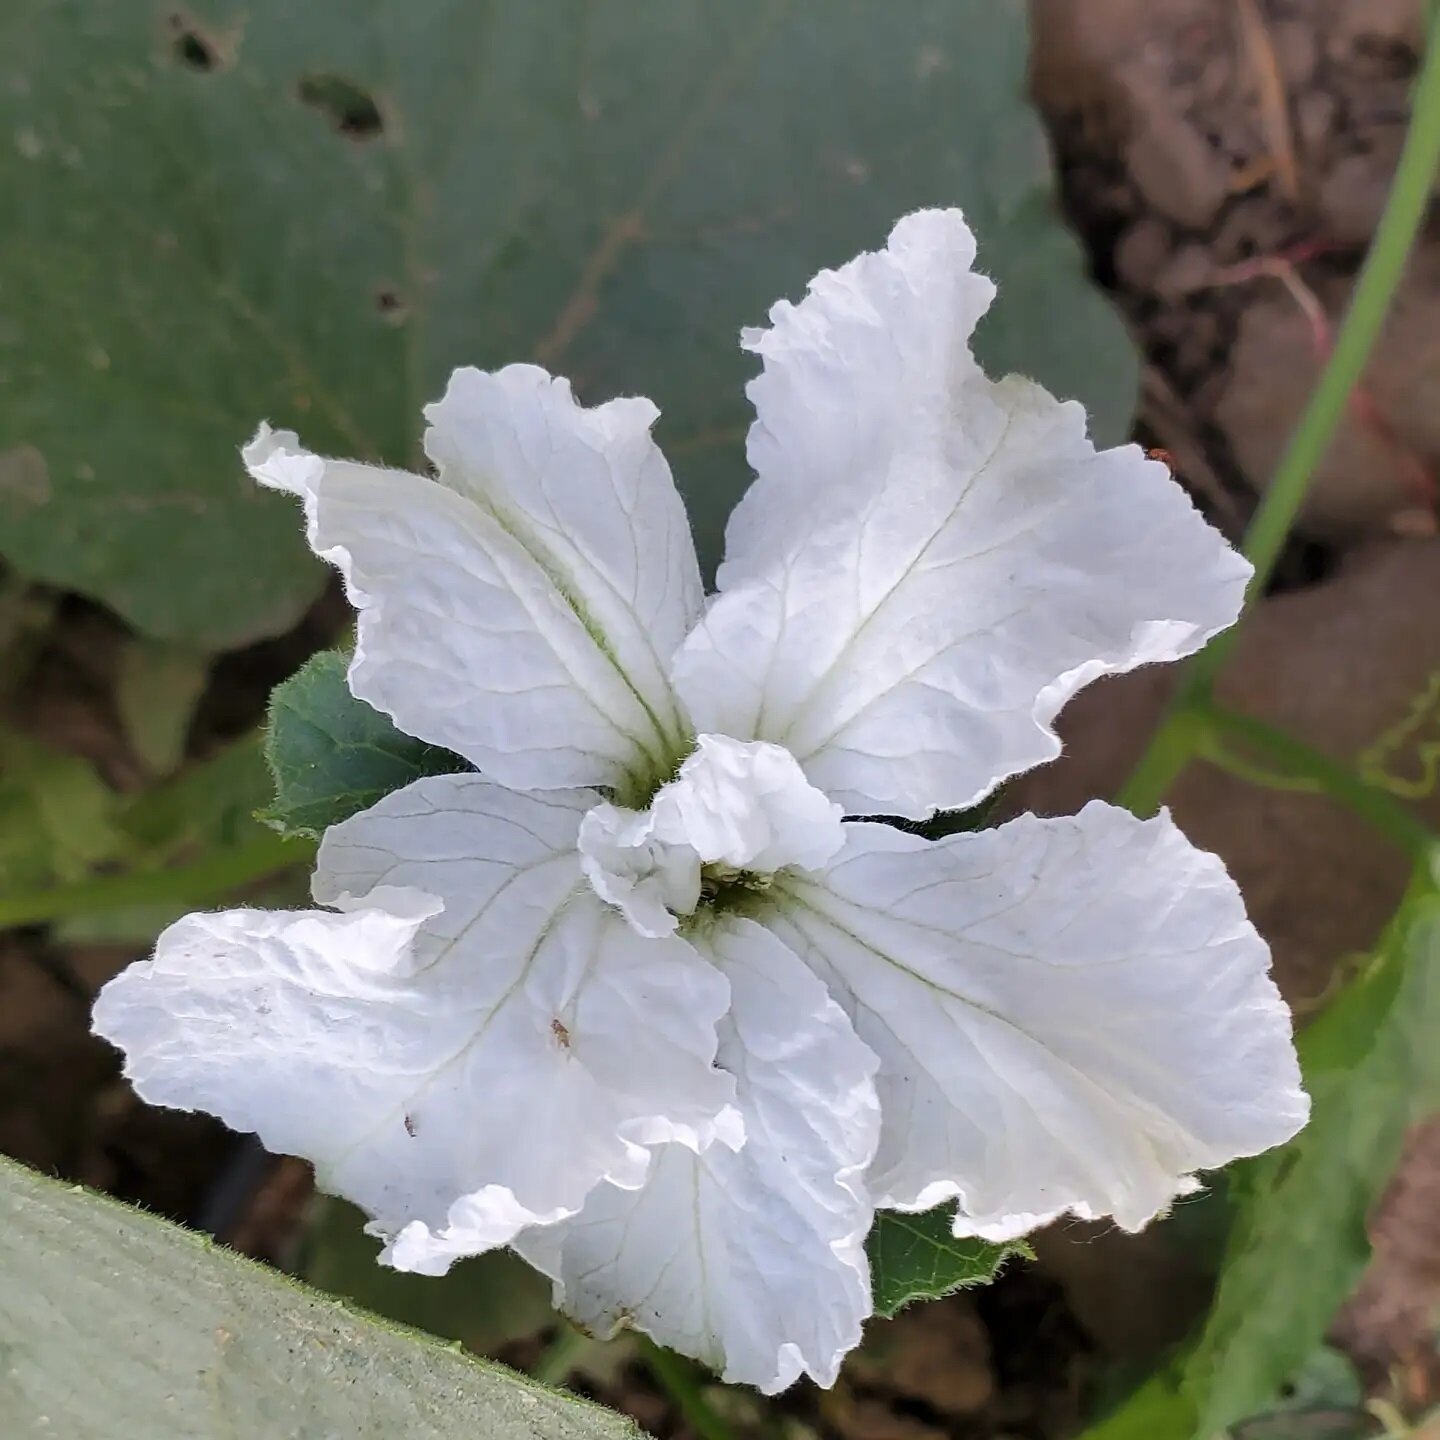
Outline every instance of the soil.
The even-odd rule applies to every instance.
[[[1224,526],[1235,529],[1249,513],[1311,388],[1381,207],[1402,144],[1421,37],[1421,0],[1035,0],[1035,92],[1051,126],[1069,212],[1090,243],[1094,267],[1130,322],[1147,362],[1140,432],[1175,455],[1181,469]],[[1319,474],[1304,521],[1307,534],[1344,548],[1365,533],[1434,531],[1434,465],[1440,458],[1440,422],[1431,398],[1440,369],[1434,320],[1440,253],[1432,234],[1421,247],[1368,375],[1364,394]]]
[[[1094,273],[1126,317],[1146,364],[1137,439],[1164,450],[1209,516],[1234,537],[1244,529],[1323,359],[1381,206],[1402,139],[1421,38],[1421,0],[1035,0],[1035,93],[1055,143],[1067,213],[1089,247]],[[1440,665],[1440,567],[1435,478],[1440,448],[1440,233],[1426,233],[1362,389],[1277,578],[1224,679],[1225,700],[1342,757],[1355,759],[1400,722]],[[856,1440],[1056,1439],[1076,1433],[1095,1396],[1152,1360],[1206,1304],[1206,1247],[1160,1230],[1133,1239],[1071,1226],[1043,1237],[1038,1264],[1012,1267],[992,1289],[908,1312],[875,1331],[832,1393],[800,1387],[783,1401],[792,1436]],[[219,1234],[242,1250],[283,1265],[294,1258],[312,1194],[305,1166],[271,1159],[212,1120],[144,1107],[118,1078],[115,1054],[87,1033],[93,991],[134,955],[117,947],[63,947],[33,929],[0,936],[0,1151]],[[1319,1003],[1351,957],[1372,942],[1403,887],[1405,864],[1367,830],[1312,795],[1256,790],[1202,765],[1189,772],[1172,799],[1182,826],[1231,864],[1274,951],[1281,985],[1302,1015]],[[1440,1122],[1419,1130],[1373,1224],[1377,1259],[1331,1332],[1370,1388],[1417,1416],[1440,1401],[1435,1325],[1440,1293]],[[145,779],[115,715],[115,659],[124,630],[112,617],[72,597],[38,595],[22,671],[5,686],[8,719],[94,762],[111,785],[128,791]],[[1172,683],[1159,669],[1092,687],[1065,715],[1066,757],[1014,786],[1008,805],[1060,812],[1116,790]],[[346,610],[333,591],[291,636],[223,658],[214,670],[187,745],[199,757],[257,722],[270,687],[342,630]],[[657,1438],[690,1434],[637,1364],[622,1357],[581,1371],[575,1386],[628,1411]],[[515,1364],[533,1362],[545,1337],[528,1336],[500,1351]],[[1383,762],[1408,779],[1419,761],[1402,745]],[[743,1401],[721,1396],[742,1432],[753,1417]],[[1440,792],[1421,802],[1440,825]]]

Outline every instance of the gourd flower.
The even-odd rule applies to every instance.
[[[314,1164],[319,1185],[365,1208],[393,1266],[439,1274],[458,1258],[510,1245],[553,1279],[558,1305],[597,1333],[625,1322],[741,1381],[775,1392],[805,1373],[828,1385],[872,1309],[864,1242],[878,1207],[917,1212],[953,1200],[956,1234],[1013,1238],[1065,1213],[1141,1228],[1210,1169],[1285,1141],[1306,1118],[1288,1014],[1268,974],[1269,956],[1220,860],[1192,848],[1165,813],[1146,821],[1097,801],[1072,818],[1031,817],[935,841],[895,824],[974,806],[1010,777],[1057,756],[1054,716],[1091,679],[1191,653],[1236,619],[1250,571],[1160,466],[1132,447],[1096,452],[1082,410],[1022,378],[987,378],[968,343],[993,294],[958,211],[926,211],[901,220],[884,249],[822,274],[742,343],[761,360],[747,454],[757,477],[731,518],[716,593],[706,600],[684,511],[641,398],[582,408],[566,383],[531,365],[457,372],[427,415],[428,476],[317,457],[265,426],[243,453],[256,480],[302,499],[310,545],[340,570],[359,617],[350,688],[410,734],[459,754],[475,771],[422,778],[324,834],[308,912],[243,909],[186,916],[101,993],[94,1016],[146,1100],[209,1111]]]

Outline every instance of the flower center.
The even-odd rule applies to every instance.
[[[702,735],[673,780],[658,791],[647,810],[637,811],[605,803],[592,808],[581,824],[578,843],[583,871],[599,896],[622,911],[636,931],[651,937],[674,933],[679,920],[736,888],[764,889],[773,873],[788,867],[816,870],[832,858],[843,845],[842,810],[808,782],[795,759],[783,747],[763,742],[743,742],[717,735]]]

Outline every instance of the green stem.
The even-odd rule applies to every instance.
[[[287,839],[267,833],[239,846],[211,852],[192,864],[162,869],[104,876],[29,894],[0,897],[0,928],[47,923],[86,913],[142,905],[170,903],[196,905],[219,898],[233,890],[314,858],[313,843]]]
[[[1187,694],[1182,677],[1181,685],[1140,759],[1116,797],[1116,803],[1142,818],[1155,813],[1175,781],[1194,757],[1203,737],[1204,722],[1199,715],[1194,696]]]
[[[1207,723],[1208,733],[1237,741],[1290,774],[1307,778],[1328,796],[1344,804],[1376,828],[1416,862],[1440,848],[1440,837],[1386,792],[1368,784],[1358,772],[1274,726],[1210,704],[1194,712]]]
[[[1440,155],[1440,19],[1431,22],[1426,55],[1414,97],[1412,117],[1384,211],[1327,364],[1247,532],[1243,551],[1256,568],[1247,593],[1251,602],[1265,591],[1316,469],[1334,437],[1379,336],[1427,209]],[[1211,678],[1221,663],[1233,631],[1200,655],[1192,668]]]
[[[1426,210],[1440,155],[1440,13],[1432,13],[1424,64],[1415,90],[1412,117],[1387,202],[1331,355],[1248,530],[1243,550],[1256,569],[1247,592],[1247,606],[1264,591],[1307,492],[1314,472],[1334,436],[1379,335]],[[1188,664],[1171,709],[1117,800],[1138,815],[1152,814],[1194,753],[1199,734],[1188,719],[1197,702],[1205,699],[1238,634],[1238,626],[1220,636]]]
[[[690,1428],[703,1440],[734,1440],[734,1435],[727,1423],[710,1407],[703,1394],[694,1369],[687,1361],[647,1339],[643,1345],[646,1361],[655,1378],[680,1410]]]
[[[595,1342],[573,1326],[563,1323],[559,1333],[530,1370],[531,1378],[550,1387],[563,1385],[574,1371],[580,1359]]]

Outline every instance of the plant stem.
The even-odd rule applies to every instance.
[[[530,1370],[531,1378],[543,1384],[553,1386],[563,1385],[574,1371],[580,1358],[595,1342],[573,1326],[562,1322],[560,1331]]]
[[[1383,212],[1332,352],[1247,533],[1244,551],[1256,568],[1247,595],[1251,601],[1264,592],[1307,491],[1313,474],[1332,441],[1379,336],[1427,208],[1440,156],[1440,16],[1432,21],[1424,64],[1415,92],[1411,122]],[[1219,644],[1208,647],[1193,668],[1214,674],[1227,647],[1223,637]]]
[[[1141,817],[1148,817],[1156,812],[1172,785],[1193,758],[1203,737],[1204,722],[1199,716],[1196,696],[1187,693],[1183,677],[1176,694],[1140,759],[1116,797],[1116,804]]]
[[[313,859],[314,844],[264,833],[245,844],[212,852],[189,865],[104,876],[46,890],[0,898],[0,928],[47,923],[85,913],[161,903],[199,904],[221,897],[236,888]]]
[[[709,1405],[703,1394],[694,1369],[687,1361],[647,1339],[643,1344],[646,1361],[657,1381],[679,1408],[687,1423],[702,1440],[735,1440],[730,1427]]]
[[[1247,592],[1247,606],[1265,590],[1314,474],[1341,421],[1353,390],[1368,362],[1427,208],[1433,179],[1440,160],[1440,12],[1432,12],[1423,67],[1415,90],[1412,117],[1384,211],[1328,361],[1245,537],[1244,552],[1256,569]],[[1193,755],[1200,732],[1186,723],[1197,702],[1206,699],[1238,633],[1238,626],[1216,639],[1188,664],[1173,705],[1117,800],[1138,815],[1150,815]]]
[[[1210,704],[1195,712],[1206,721],[1208,734],[1236,740],[1292,774],[1314,781],[1319,790],[1344,804],[1375,827],[1416,862],[1440,849],[1440,837],[1386,792],[1368,784],[1358,772],[1283,731],[1250,717]]]

